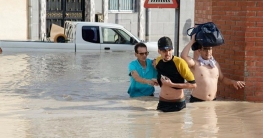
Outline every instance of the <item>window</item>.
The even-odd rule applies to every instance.
[[[83,40],[94,43],[100,43],[99,28],[100,27],[94,26],[83,26],[82,29],[82,36]]]
[[[109,11],[112,12],[133,12],[134,10],[135,0],[109,0]]]
[[[106,28],[102,28],[103,43],[108,44],[131,44],[130,40],[132,40],[132,39],[127,33],[120,29]]]

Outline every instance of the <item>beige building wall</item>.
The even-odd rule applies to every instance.
[[[0,40],[26,40],[28,36],[28,27],[27,4],[27,0],[0,0],[0,20],[1,18],[0,25],[1,26],[0,33]]]

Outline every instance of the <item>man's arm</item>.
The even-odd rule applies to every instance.
[[[152,61],[152,65],[156,71],[156,59],[153,59]]]
[[[187,64],[185,60],[178,58],[178,59],[175,63],[180,74],[187,82],[185,83],[175,83],[171,82],[171,80],[167,77],[165,76],[161,78],[161,80],[164,86],[165,85],[166,85],[170,87],[173,87],[185,89],[189,89],[196,88],[197,85],[196,84],[194,76]]]
[[[182,52],[180,56],[181,56],[182,59],[184,59],[190,68],[193,67],[194,67],[195,63],[193,59],[189,56],[189,52],[191,48],[191,47],[195,42],[195,33],[192,37],[191,41],[186,45]]]
[[[171,87],[182,88],[186,88],[191,89],[196,87],[195,79],[193,74],[190,69],[189,66],[188,66],[186,61],[180,58],[176,57],[173,58],[175,59],[173,59],[177,69],[180,74],[187,82],[185,83],[175,83],[171,82],[171,80],[169,78],[165,77],[163,77],[167,79],[161,79],[161,80],[164,84],[169,86]]]
[[[188,83],[190,82],[182,83],[176,83],[170,82],[172,81],[168,78],[165,79],[161,78],[162,84],[165,85],[169,86],[170,87],[174,87],[184,89],[192,89],[197,87],[195,86],[197,86],[195,82]]]
[[[134,81],[138,82],[151,85],[153,86],[157,84],[155,83],[158,81],[152,80],[151,80],[140,77],[136,70],[132,70],[134,71],[131,71],[131,76],[136,80]]]
[[[245,87],[245,82],[243,81],[236,81],[228,78],[224,76],[218,63],[217,64],[219,71],[219,81],[220,81],[225,84],[227,85],[231,85],[238,90],[240,87],[240,89],[244,87]]]

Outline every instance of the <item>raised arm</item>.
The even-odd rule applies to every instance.
[[[189,56],[189,54],[191,47],[195,42],[195,33],[192,37],[191,41],[186,45],[182,52],[180,56],[181,56],[182,59],[184,59],[190,68],[194,66],[195,64],[194,60]]]

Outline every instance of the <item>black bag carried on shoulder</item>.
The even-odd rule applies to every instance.
[[[195,24],[199,26],[191,28],[190,27],[187,31],[187,33],[189,36],[193,36],[191,35],[196,34],[195,38],[196,42],[196,43],[192,45],[192,50],[197,50],[199,45],[206,47],[210,47],[217,46],[224,44],[224,40],[223,36],[219,30],[213,22],[206,22],[208,23],[200,24]],[[192,31],[189,35],[188,31],[191,30],[192,28]]]

